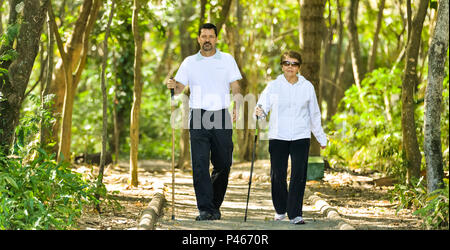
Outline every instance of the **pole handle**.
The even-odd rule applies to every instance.
[[[171,89],[170,90],[171,98],[173,101],[175,93],[174,90],[176,89],[173,88]],[[171,79],[173,80],[175,78],[172,76],[168,78]]]

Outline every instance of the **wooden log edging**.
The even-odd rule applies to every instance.
[[[157,219],[161,214],[163,206],[165,201],[165,197],[163,193],[161,192],[157,192],[159,193],[155,193],[151,201],[148,205],[146,209],[143,210],[141,218],[139,222],[138,229],[139,230],[153,230],[157,221]]]
[[[314,207],[318,208],[320,212],[324,217],[335,220],[339,221],[337,228],[339,230],[355,230],[355,228],[354,227],[343,220],[337,209],[329,205],[324,199],[320,197],[315,194],[312,194],[310,190],[305,190],[305,195],[308,196],[308,200],[312,203]]]

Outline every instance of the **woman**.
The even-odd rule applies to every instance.
[[[321,115],[313,85],[298,73],[302,62],[300,54],[294,51],[287,51],[281,57],[281,65],[283,73],[273,81],[269,82],[260,97],[255,111],[257,116],[263,117],[270,112],[269,129],[269,149],[271,165],[271,188],[273,204],[276,212],[274,219],[278,221],[286,218],[286,213],[292,224],[305,224],[302,214],[302,206],[305,187],[311,134],[312,132],[320,144],[323,150],[328,141],[321,125]],[[288,190],[286,179],[289,155],[291,159],[291,177]]]

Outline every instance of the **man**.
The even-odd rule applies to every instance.
[[[238,80],[243,79],[234,58],[230,54],[219,51],[216,47],[217,40],[217,29],[214,24],[206,23],[200,27],[198,34],[199,52],[184,59],[174,79],[169,79],[166,86],[170,89],[175,89],[175,94],[181,93],[186,85],[190,86],[191,93],[189,102],[190,110],[189,124],[194,187],[199,215],[195,220],[217,220],[221,218],[220,207],[224,199],[228,183],[228,178],[232,161],[233,144],[232,139],[232,124],[228,108],[230,104],[230,88],[233,95],[240,93]],[[237,116],[237,108],[234,104],[233,111],[233,122]],[[213,166],[212,174],[210,176],[209,169],[210,159]]]

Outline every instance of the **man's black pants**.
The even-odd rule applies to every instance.
[[[298,216],[302,216],[302,209],[304,192],[306,184],[308,159],[308,156],[310,144],[310,139],[302,139],[291,141],[277,140],[273,139],[269,141],[269,149],[271,165],[271,190],[273,203],[276,213],[283,214],[287,212],[289,219],[293,219]],[[291,158],[291,176],[288,191],[287,182],[287,175],[288,161],[289,155]]]
[[[228,183],[228,179],[232,162],[232,154],[233,150],[231,117],[227,109],[216,111],[208,111],[197,109],[192,109],[190,116],[190,131],[191,157],[193,172],[193,180],[197,203],[198,210],[210,213],[217,213],[224,199]],[[213,166],[213,170],[211,176],[209,171],[210,159]]]

